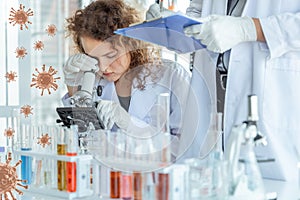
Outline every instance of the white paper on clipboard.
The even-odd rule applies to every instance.
[[[166,47],[170,50],[173,50],[178,53],[187,53],[195,51],[199,49],[205,48],[205,46],[201,44],[199,40],[197,40],[191,37],[186,36],[183,31],[185,27],[196,24],[200,24],[200,22],[187,16],[180,14],[175,14],[170,16],[153,20],[130,26],[129,27],[116,30],[115,33],[140,40],[146,41],[152,43]]]

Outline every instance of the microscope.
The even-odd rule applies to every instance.
[[[93,100],[93,91],[96,74],[96,71],[92,70],[90,71],[88,71],[84,72],[83,81],[83,82],[80,88],[70,99],[70,104],[75,106],[76,107],[92,107],[94,103]]]
[[[266,137],[259,132],[257,127],[258,117],[258,103],[256,95],[248,95],[248,119],[241,124],[237,125],[232,128],[231,134],[228,140],[227,149],[225,152],[225,158],[228,162],[229,174],[229,195],[237,196],[245,192],[249,192],[253,199],[263,199],[264,193],[264,188],[261,175],[258,166],[257,159],[254,152],[254,146],[261,145],[267,145]]]
[[[97,104],[93,100],[93,94],[95,93],[94,84],[96,77],[96,72],[98,72],[94,70],[84,72],[82,84],[78,91],[70,98],[70,102],[71,106],[69,107],[61,107],[55,108],[60,118],[57,121],[57,123],[63,123],[63,126],[70,128],[71,124],[76,124],[78,127],[78,133],[79,145],[81,154],[86,154],[88,151],[88,143],[86,139],[91,132],[96,130],[105,128],[102,122],[98,119],[96,108]],[[97,92],[99,96],[102,94],[99,95],[99,92]]]
[[[71,124],[75,124],[78,125],[78,132],[86,132],[92,130],[104,129],[104,125],[98,118],[96,108],[97,104],[93,100],[94,88],[94,84],[96,77],[96,73],[95,69],[90,71],[86,71],[84,72],[82,84],[79,90],[71,97],[70,96],[70,101],[71,107],[61,107],[55,108],[60,118],[57,122],[58,123],[62,122],[64,126],[70,127]]]

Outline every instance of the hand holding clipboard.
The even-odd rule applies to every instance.
[[[155,19],[141,23],[132,25],[126,28],[119,29],[115,31],[115,33],[129,37],[163,46],[178,53],[187,53],[195,51],[199,49],[205,48],[205,46],[201,44],[199,40],[186,36],[183,31],[185,27],[196,24],[200,24],[201,22],[184,15],[177,13],[176,14],[166,17]]]

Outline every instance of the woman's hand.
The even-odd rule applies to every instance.
[[[119,128],[126,130],[130,122],[130,115],[126,112],[124,108],[121,107],[121,105],[115,102],[106,100],[101,100],[98,102],[97,109],[97,113],[98,117],[103,123],[106,129],[111,129],[115,123]]]

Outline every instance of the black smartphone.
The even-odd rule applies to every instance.
[[[105,128],[103,124],[99,119],[97,115],[97,112],[95,107],[57,107],[56,110],[61,120],[65,126],[70,127],[71,124],[75,124],[78,125],[78,131],[81,132],[85,132],[89,126],[91,122],[94,126],[96,130]]]

